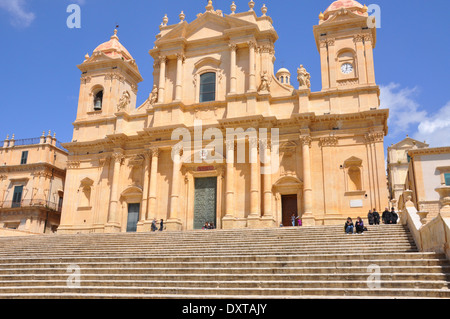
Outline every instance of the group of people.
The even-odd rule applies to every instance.
[[[201,228],[204,230],[212,229],[216,229],[216,226],[215,228],[214,223],[205,222],[205,225]]]
[[[393,207],[390,212],[387,206],[382,214],[381,219],[382,220],[384,224],[397,224],[398,219],[398,215]],[[374,208],[374,209],[369,211],[368,216],[368,220],[370,225],[379,225],[380,223],[380,216],[376,209]]]
[[[164,229],[164,222],[162,218],[160,221],[160,227],[158,230],[157,223],[156,217],[152,222],[151,227],[151,231],[154,232],[160,230],[158,231],[163,231]]]
[[[369,211],[368,216],[368,220],[370,225],[379,225],[381,220],[385,224],[397,224],[398,219],[398,215],[393,207],[390,212],[388,208],[384,209],[386,210],[382,213],[381,219],[379,214],[375,208]],[[348,217],[344,227],[346,233],[351,234],[355,233],[358,234],[362,234],[367,230],[361,217],[357,217],[357,219],[354,224],[352,218]]]

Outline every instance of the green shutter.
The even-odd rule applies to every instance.
[[[450,186],[450,173],[446,173],[445,176],[445,182],[446,186]]]

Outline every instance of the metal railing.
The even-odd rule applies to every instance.
[[[0,202],[0,209],[22,208],[42,208],[47,209],[51,211],[60,212],[62,211],[62,206],[58,203],[47,201],[35,199],[36,200],[23,200],[19,202],[13,201],[6,201]]]

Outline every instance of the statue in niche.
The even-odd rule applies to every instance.
[[[118,105],[118,110],[119,112],[124,110],[127,108],[131,101],[131,97],[128,91],[124,91],[121,98],[120,99]]]
[[[309,74],[303,66],[304,65],[300,65],[300,68],[297,69],[298,76],[297,79],[298,79],[300,88],[310,88],[311,86],[310,80],[311,78],[310,74]]]
[[[267,71],[264,71],[261,76],[261,83],[258,91],[263,92],[269,92],[270,90],[270,85],[271,83],[269,75]]]
[[[158,98],[158,89],[156,85],[154,85],[149,97],[149,99],[150,105],[154,105],[157,102]]]

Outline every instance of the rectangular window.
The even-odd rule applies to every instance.
[[[22,196],[23,190],[23,186],[16,186],[14,189],[12,205],[12,208],[21,207]]]
[[[28,155],[28,151],[24,151],[22,152],[21,161],[21,165],[23,165],[27,164]]]
[[[450,173],[447,173],[443,176],[445,176],[445,182],[446,186],[450,186]]]
[[[212,72],[208,73],[206,73],[200,76],[200,102],[204,102],[215,101],[216,95],[216,74]]]

